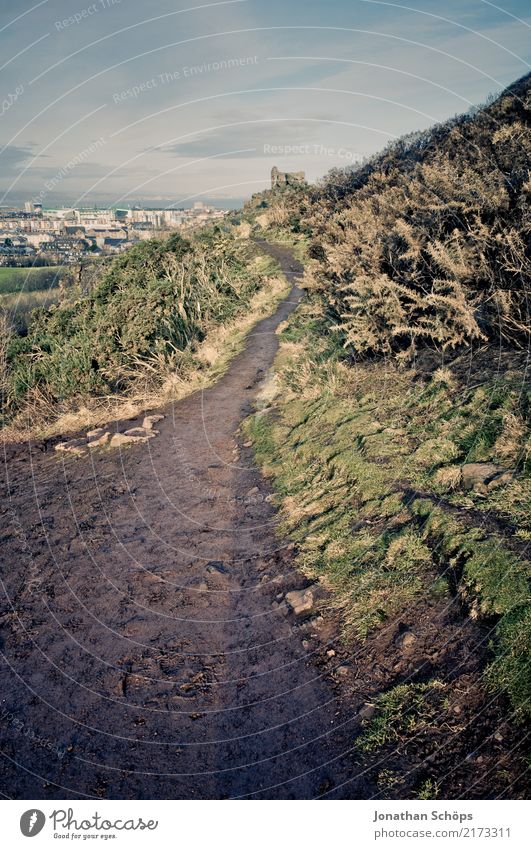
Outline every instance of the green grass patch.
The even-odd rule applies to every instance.
[[[0,295],[19,292],[30,292],[48,289],[57,287],[61,278],[67,270],[62,266],[32,267],[25,268],[0,266]]]
[[[497,627],[496,636],[493,642],[495,657],[487,672],[487,682],[494,691],[500,690],[506,692],[520,717],[531,717],[531,609],[528,603],[512,610],[503,617]]]
[[[388,743],[397,743],[413,736],[436,724],[438,715],[447,708],[446,692],[448,687],[441,681],[433,680],[427,683],[415,683],[399,685],[378,697],[375,702],[376,714],[364,724],[363,730],[356,742],[356,746],[363,752],[371,752]]]

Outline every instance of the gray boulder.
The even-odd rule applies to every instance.
[[[157,434],[153,431],[144,427],[136,427],[126,430],[124,433],[125,436],[131,437],[135,437],[152,438]]]
[[[88,442],[88,447],[91,449],[104,446],[110,443],[111,438],[111,434],[109,431],[105,431],[101,428],[102,432],[98,438],[90,438]]]

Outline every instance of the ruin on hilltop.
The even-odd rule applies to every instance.
[[[271,189],[283,188],[289,186],[301,185],[305,183],[305,171],[291,172],[281,172],[275,165],[271,171]]]

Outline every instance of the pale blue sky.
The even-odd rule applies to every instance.
[[[0,15],[2,77],[0,119],[0,195],[4,204],[33,196],[50,205],[59,201],[121,203],[150,198],[155,203],[245,197],[267,185],[270,166],[305,171],[312,180],[336,165],[346,165],[383,147],[390,139],[461,112],[530,70],[530,18],[522,1],[493,3],[482,0],[450,0],[445,4],[431,0],[410,0],[410,4],[359,0],[240,0],[210,4],[197,0],[61,0],[2,0]]]

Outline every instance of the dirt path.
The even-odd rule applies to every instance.
[[[75,459],[26,445],[10,452],[6,498],[2,497],[3,598],[0,732],[2,753],[0,787],[7,796],[22,798],[106,797],[111,798],[312,798],[352,778],[354,768],[350,755],[341,755],[353,744],[350,718],[339,714],[335,688],[320,666],[325,650],[311,638],[319,623],[301,627],[287,615],[282,593],[305,585],[290,563],[291,553],[274,538],[275,512],[266,498],[269,489],[253,465],[250,448],[237,447],[238,423],[250,412],[258,384],[272,364],[277,347],[276,328],[294,308],[302,294],[296,286],[274,316],[259,323],[225,376],[211,390],[195,394],[163,411],[167,417],[157,425],[161,435],[145,444]],[[273,250],[292,281],[300,267],[283,248]],[[350,781],[335,798],[364,795],[360,785]]]

